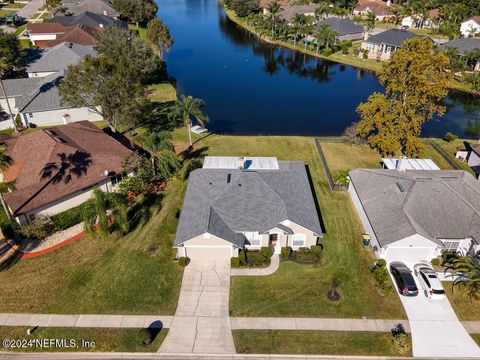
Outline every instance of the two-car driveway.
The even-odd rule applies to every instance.
[[[400,298],[408,317],[412,336],[413,355],[416,357],[466,358],[471,357],[480,357],[480,349],[470,336],[457,317],[447,298],[440,300],[432,300],[426,297],[416,277],[413,273],[413,267],[414,263],[409,262],[405,262],[407,266],[411,269],[419,290],[419,295],[415,297],[407,297],[400,295]]]

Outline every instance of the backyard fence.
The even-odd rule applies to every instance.
[[[445,160],[453,169],[459,170],[463,170],[450,156],[447,152],[434,142],[426,138],[425,143],[427,144],[434,148]]]
[[[335,183],[332,176],[325,157],[323,151],[321,147],[320,140],[322,138],[315,138],[315,144],[321,161],[326,173],[327,179],[327,180],[332,191],[347,191],[347,186],[338,184]],[[346,141],[339,139],[337,139],[341,141],[333,141],[335,142],[342,143]]]

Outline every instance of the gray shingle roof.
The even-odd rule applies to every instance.
[[[63,6],[67,8],[67,13],[74,15],[79,15],[87,11],[97,14],[100,14],[112,17],[118,17],[119,15],[117,11],[113,7],[110,1],[100,0],[82,0],[78,1],[74,0],[75,1],[63,1]]]
[[[280,170],[267,170],[245,171],[234,169],[197,169],[190,174],[188,186],[174,243],[175,247],[196,236],[209,232],[238,246],[242,246],[245,240],[243,236],[236,233],[243,231],[256,231],[263,232],[275,227],[284,220],[289,220],[314,232],[321,236],[322,231],[304,164],[303,162],[279,162]]]
[[[44,49],[40,58],[28,64],[26,69],[27,73],[38,72],[56,72],[64,70],[67,70],[68,66],[79,63],[83,58],[84,56],[89,55],[93,57],[97,56],[98,53],[90,46],[76,44],[63,42],[49,49]]]
[[[36,112],[50,110],[68,108],[60,104],[60,98],[58,88],[62,79],[65,75],[63,71],[44,77],[27,78],[4,80],[4,84],[8,96],[13,96],[16,100],[16,106],[19,110],[19,112]],[[4,98],[1,94],[0,98]]]
[[[73,25],[84,25],[96,28],[106,28],[117,27],[126,29],[128,26],[127,22],[111,17],[87,11],[79,15],[73,16],[55,16],[49,19],[44,19],[44,23],[59,23],[66,26]]]
[[[355,24],[354,22],[349,19],[344,19],[335,17],[331,17],[320,21],[317,23],[317,27],[320,27],[321,24],[329,24],[331,28],[335,30],[338,34],[338,36],[353,34],[363,33],[364,29],[362,25]]]
[[[375,35],[370,36],[365,42],[376,44],[383,44],[392,45],[397,47],[401,47],[404,41],[414,38],[421,38],[422,36],[413,33],[405,30],[391,29],[384,31]]]
[[[292,22],[296,14],[305,14],[314,13],[317,6],[313,5],[297,5],[299,6],[294,6],[288,7],[279,13],[279,17],[283,20],[289,23]]]
[[[444,50],[448,47],[456,48],[457,49],[459,54],[463,56],[467,53],[474,50],[479,49],[480,51],[480,40],[472,38],[463,38],[463,37],[458,39],[452,40],[439,46],[439,49]]]
[[[450,170],[439,171],[415,170],[400,172],[395,170],[375,169],[358,169],[350,172],[351,182],[355,189],[377,238],[382,247],[412,235],[419,234],[442,246],[440,239],[461,239],[478,236],[480,232],[480,183],[470,174],[464,171]]]

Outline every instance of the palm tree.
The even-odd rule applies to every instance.
[[[0,201],[2,205],[10,224],[13,233],[15,236],[15,224],[9,209],[5,201],[3,194],[10,191],[14,190],[14,182],[0,182]],[[13,160],[10,156],[5,154],[6,148],[5,146],[0,146],[0,171],[6,170],[10,166],[13,164]]]
[[[188,131],[189,139],[189,143],[192,147],[191,125],[192,127],[192,115],[199,121],[201,126],[204,126],[204,122],[208,121],[208,116],[203,112],[203,108],[206,104],[200,99],[194,98],[191,96],[183,96],[183,94],[173,107],[173,114],[181,119],[187,127]]]
[[[335,42],[336,36],[339,34],[328,24],[325,23],[321,24],[316,33],[317,49],[317,53],[319,50],[319,46],[323,46],[326,48],[332,47]]]
[[[367,14],[365,21],[366,31],[368,32],[375,28],[376,16],[373,12],[369,11]]]
[[[271,18],[272,24],[272,36],[275,37],[276,31],[276,26],[279,19],[278,13],[279,15],[279,13],[282,9],[280,5],[277,1],[275,1],[269,4],[268,4],[267,8],[269,15],[270,20]]]
[[[460,284],[465,286],[468,294],[472,298],[478,296],[480,292],[480,266],[473,258],[468,256],[464,256],[457,259],[452,260],[451,265],[447,267],[445,271],[450,271],[457,278],[453,281],[453,285],[458,285]]]
[[[306,23],[306,17],[305,15],[300,13],[296,13],[292,21],[292,25],[294,32],[294,46],[296,46],[296,42],[300,33],[301,33]]]
[[[15,120],[10,104],[7,94],[6,90],[3,83],[3,78],[5,74],[6,70],[6,64],[4,59],[0,57],[0,86],[2,90],[7,106],[10,118],[11,118],[15,132],[18,133],[18,129]]]
[[[315,9],[315,16],[316,20],[323,20],[326,14],[328,17],[329,11],[330,13],[330,8],[327,2],[320,2]]]
[[[172,136],[170,132],[164,131],[159,132],[153,132],[146,134],[137,136],[136,140],[142,144],[143,149],[150,153],[150,158],[154,175],[156,175],[157,168],[161,176],[165,179],[169,178],[179,167],[180,165],[177,155],[175,154],[173,146],[171,142]]]

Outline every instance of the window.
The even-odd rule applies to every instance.
[[[30,118],[33,118],[33,113],[30,113],[28,114]]]
[[[249,245],[255,246],[259,246],[261,245],[261,241],[260,234],[257,232],[243,232],[243,234],[247,239],[249,243]]]
[[[458,249],[460,242],[458,241],[443,241],[444,246],[447,251],[456,251]]]
[[[295,234],[293,235],[293,239],[292,246],[295,247],[303,247],[305,246],[306,236],[303,234]]]

